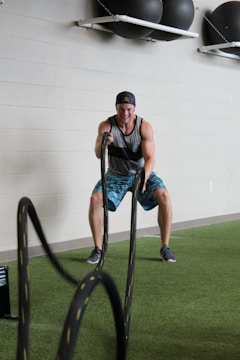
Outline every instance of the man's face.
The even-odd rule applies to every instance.
[[[121,103],[123,104],[117,104],[116,106],[117,116],[120,121],[125,121],[133,118],[135,110],[135,106],[131,104]]]

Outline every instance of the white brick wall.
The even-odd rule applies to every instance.
[[[197,49],[202,43],[202,39],[181,39],[169,42],[151,42],[128,40],[112,35],[73,26],[73,21],[93,15],[90,1],[66,0],[62,1],[56,0],[35,1],[25,0],[7,0],[0,8],[0,252],[16,248],[16,214],[18,202],[22,196],[28,196],[33,201],[49,241],[53,243],[91,236],[88,221],[88,206],[91,190],[100,175],[100,164],[93,152],[98,123],[113,113],[116,92],[126,89],[135,92],[137,99],[137,112],[151,122],[155,131],[157,160],[156,170],[168,186],[172,196],[175,222],[240,212],[239,191],[240,172],[238,164],[240,123],[239,118],[239,61],[224,59],[198,53]],[[117,212],[110,215],[110,232],[115,233],[130,230],[130,195],[128,195]],[[198,8],[191,30],[201,33],[203,14],[206,10],[213,10],[220,2],[203,0],[194,3]],[[147,213],[138,208],[138,228],[156,226],[156,210]],[[38,241],[30,226],[30,245],[37,245]]]

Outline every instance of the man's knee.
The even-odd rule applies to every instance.
[[[153,197],[156,202],[160,205],[164,204],[165,205],[171,204],[170,196],[169,192],[165,189],[158,189],[154,192],[154,196]]]
[[[102,207],[102,193],[98,192],[94,193],[93,192],[90,198],[90,207]]]

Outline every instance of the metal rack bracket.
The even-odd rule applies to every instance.
[[[120,15],[116,14],[118,15],[108,16],[98,17],[86,19],[81,19],[76,22],[78,26],[96,30],[105,31],[113,33],[111,30],[101,25],[102,24],[112,22],[123,22],[141,26],[149,28],[154,30],[158,30],[176,34],[186,37],[191,38],[195,38],[199,37],[199,34],[194,32],[189,31],[168,26],[151,22],[136,18],[125,15]],[[151,39],[151,36],[143,39],[147,40]],[[156,41],[158,40],[153,38],[152,40]]]
[[[233,59],[237,59],[240,60],[240,55],[235,54],[231,53],[226,53],[228,52],[221,51],[222,49],[235,48],[240,48],[240,42],[234,42],[236,41],[232,42],[229,42],[220,44],[212,45],[202,46],[197,50],[202,53],[213,55],[229,58]]]

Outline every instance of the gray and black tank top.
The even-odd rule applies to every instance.
[[[141,130],[142,118],[137,115],[134,129],[130,134],[126,135],[120,130],[117,124],[114,116],[109,118],[111,126],[111,131],[113,135],[114,140],[115,141],[108,146],[108,161],[109,171],[123,175],[136,174],[138,169],[143,168],[144,164],[144,160],[142,155],[141,142]]]

